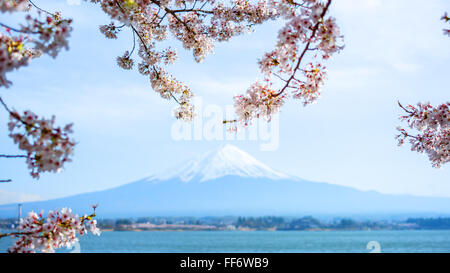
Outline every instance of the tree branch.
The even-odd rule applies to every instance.
[[[8,155],[0,154],[0,158],[25,158],[28,156],[24,155]]]
[[[11,30],[15,32],[29,34],[39,34],[39,32],[27,31],[18,29],[7,25],[2,23],[0,23],[0,27],[1,26],[10,30]]]
[[[299,58],[293,73],[289,79],[286,82],[285,86],[275,95],[274,96],[276,97],[282,94],[285,90],[285,89],[289,87],[290,83],[295,77],[296,72],[299,68],[303,58],[306,53],[309,49],[309,47],[311,44],[313,38],[314,38],[317,31],[321,23],[323,23],[323,18],[328,10],[330,5],[331,5],[332,0],[328,0],[328,1],[321,15],[321,19],[317,22],[312,31],[312,33],[306,45]]]
[[[398,105],[406,112],[412,115],[414,115],[414,113],[406,109],[400,102],[401,101],[398,101]]]
[[[44,12],[45,13],[54,17],[55,17],[55,14],[52,13],[39,7],[30,0],[27,1],[33,6],[40,11]]]
[[[28,235],[32,235],[34,233],[30,232],[13,232],[9,233],[0,233],[0,238],[12,236]]]
[[[5,110],[11,114],[12,112],[0,96],[0,103],[4,108]]]
[[[32,127],[33,128],[39,128],[36,125],[28,123],[28,122],[24,120],[16,113],[10,110],[6,103],[5,103],[1,97],[0,98],[0,103],[9,114],[16,119],[22,123],[23,125]]]

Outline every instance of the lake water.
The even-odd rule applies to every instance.
[[[97,252],[199,252],[205,253],[212,252],[348,252],[369,252],[366,247],[371,240],[379,243],[382,252],[450,252],[450,230],[438,231],[427,231],[409,230],[407,231],[252,231],[248,232],[242,231],[195,231],[173,232],[103,232],[100,236],[86,235],[80,238],[80,251],[84,253]],[[13,240],[8,238],[2,238],[0,242],[0,251],[4,253]]]

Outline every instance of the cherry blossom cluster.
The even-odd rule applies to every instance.
[[[94,218],[95,216],[95,209],[93,214],[80,217],[67,208],[49,212],[45,219],[42,212],[38,214],[30,211],[27,218],[21,219],[17,232],[10,235],[18,240],[7,250],[11,253],[34,253],[37,251],[48,253],[53,253],[56,249],[64,247],[70,247],[79,240],[77,236],[81,236],[89,232],[95,235],[100,235],[100,231],[97,226],[97,222]]]
[[[0,33],[0,86],[10,87],[11,82],[6,79],[6,73],[10,72],[23,66],[29,65],[28,64],[33,55],[33,52],[25,48],[24,49],[23,37],[17,36],[10,36]]]
[[[279,31],[277,44],[274,50],[265,54],[259,62],[260,69],[269,83],[274,84],[273,78],[281,82],[281,86],[275,93],[275,97],[283,94],[286,98],[291,93],[293,98],[302,100],[305,106],[316,101],[320,95],[320,91],[325,79],[326,73],[325,68],[319,61],[325,60],[335,53],[344,48],[341,44],[343,38],[333,17],[326,18],[326,14],[332,1],[323,2],[315,0],[308,0],[301,3],[297,3],[293,1],[281,1],[275,4],[276,9],[287,21],[286,25]],[[248,104],[241,101],[243,97],[238,95],[235,100],[235,108],[238,113],[246,112],[249,108],[245,109],[239,109]],[[308,52],[314,52],[313,58],[316,60],[316,64],[310,63],[304,69],[301,64]],[[279,104],[271,104],[272,110],[265,112],[270,114],[277,113],[280,109]],[[245,125],[249,122],[240,114],[238,120]],[[253,92],[266,92],[265,87],[263,85],[260,90],[253,90]],[[251,116],[259,117],[258,113],[245,116]],[[254,111],[259,111],[259,107],[253,107]],[[259,103],[254,100],[254,104]]]
[[[73,19],[63,19],[58,11],[56,14],[46,14],[44,19],[34,18],[27,14],[26,18],[28,25],[21,28],[21,32],[27,33],[28,35],[33,34],[39,35],[35,38],[30,38],[29,41],[34,44],[33,50],[38,52],[41,54],[47,54],[55,58],[63,48],[67,50],[69,49],[68,43],[68,39],[72,30],[71,24]]]
[[[409,128],[419,132],[415,135],[410,133],[405,129],[400,127],[398,129],[400,133],[397,137],[400,145],[404,144],[405,140],[409,140],[411,146],[411,150],[427,154],[433,166],[438,168],[444,164],[450,162],[450,102],[448,102],[435,107],[428,103],[420,103],[415,106],[409,105],[405,107],[399,104],[402,109],[406,112],[406,115],[400,117],[401,120],[407,122]]]
[[[305,81],[299,81],[295,79],[292,81],[293,91],[293,96],[294,98],[302,100],[304,105],[310,104],[316,101],[320,95],[320,91],[325,79],[326,75],[325,67],[319,63],[315,65],[312,63],[309,64],[309,69],[303,70]]]
[[[117,27],[114,23],[112,23],[108,25],[103,25],[99,27],[101,33],[105,35],[106,38],[112,39],[116,39],[118,38],[117,34],[121,31],[121,27]]]
[[[0,3],[0,11],[3,12],[9,12],[22,11],[26,10],[30,8],[30,3],[27,1],[29,0],[2,0]]]
[[[272,74],[283,81],[284,87],[272,92],[272,99],[278,102],[269,105],[274,109],[242,116],[251,109],[258,112],[260,108],[249,100],[249,94],[235,97],[235,106],[240,123],[248,124],[248,118],[270,115],[279,111],[279,104],[287,95],[274,99],[290,90],[294,98],[301,99],[305,105],[314,102],[319,96],[325,73],[323,65],[318,64],[319,72],[314,69],[307,71],[303,69],[300,64],[305,57],[306,52],[315,52],[315,58],[326,59],[343,48],[340,44],[342,37],[333,17],[324,18],[332,1],[308,0],[299,1],[285,0],[276,1],[262,0],[258,1],[240,0],[223,1],[207,0],[90,0],[101,5],[103,10],[114,21],[107,25],[100,26],[100,31],[108,38],[116,38],[124,26],[130,27],[140,43],[139,56],[141,60],[138,64],[139,72],[145,75],[150,75],[151,86],[166,99],[173,99],[181,105],[175,112],[177,118],[191,120],[192,116],[189,98],[193,96],[190,90],[188,97],[177,91],[183,84],[173,79],[161,66],[169,64],[176,60],[176,54],[170,55],[163,51],[157,49],[157,43],[167,39],[169,32],[182,43],[185,49],[192,50],[194,58],[197,62],[201,62],[207,54],[213,52],[215,42],[226,41],[232,37],[246,33],[255,25],[274,19],[282,18],[288,22],[280,31],[276,48],[264,56],[259,63],[261,70],[272,87]],[[131,69],[133,65],[132,50],[117,59],[119,66],[125,69]],[[268,91],[264,85],[254,84],[248,91],[252,93]],[[303,72],[302,80],[295,77],[298,70]],[[265,93],[255,97],[266,97]],[[254,87],[260,87],[259,91]]]
[[[442,19],[445,23],[449,23],[450,25],[450,18],[447,13],[446,11],[445,14],[442,16],[441,21]],[[444,30],[443,28],[444,35],[446,35],[450,37],[450,28],[445,28]]]
[[[10,111],[10,120],[8,124],[8,128],[10,132],[9,136],[13,139],[15,144],[18,144],[19,149],[26,152],[26,158],[27,164],[33,178],[39,179],[41,172],[59,172],[63,167],[65,163],[71,161],[71,157],[75,143],[68,135],[72,133],[72,124],[68,124],[64,128],[54,127],[55,119],[54,115],[51,119],[40,118],[31,111],[26,111],[21,115],[15,111]]]
[[[270,87],[270,83],[264,83],[256,82],[248,89],[245,95],[241,95],[235,96],[235,110],[239,121],[243,122],[244,126],[250,125],[252,118],[264,118],[269,121],[274,113],[278,112],[284,103],[285,95],[283,94],[278,94],[277,91]]]
[[[163,66],[173,63],[177,58],[176,52],[170,48],[162,49],[158,47],[158,43],[168,39],[170,34],[182,43],[183,47],[187,50],[191,50],[196,61],[200,62],[209,54],[213,52],[215,42],[226,41],[235,36],[247,33],[252,26],[279,17],[276,1],[261,0],[257,1],[239,0],[232,0],[228,2],[212,0],[91,0],[89,1],[100,5],[104,12],[109,15],[112,20],[109,24],[100,26],[100,30],[107,38],[115,39],[124,27],[130,28],[133,33],[133,49],[117,59],[119,66],[125,69],[131,69],[135,62],[132,58],[136,40],[139,44],[137,66],[140,73],[149,77],[152,86],[163,98],[175,100],[180,106],[174,111],[177,118],[185,120],[192,120],[193,114],[193,107],[190,99],[194,95],[184,84],[176,80]]]
[[[128,70],[132,69],[134,65],[134,61],[130,56],[130,55],[129,51],[127,51],[121,56],[117,57],[117,62],[119,66],[120,67],[126,70]]]
[[[0,11],[4,13],[20,12],[24,11],[28,13],[25,17],[26,24],[22,25],[18,28],[8,26],[1,21],[0,24],[3,28],[4,32],[0,34],[0,86],[10,87],[11,82],[6,79],[6,73],[10,72],[28,64],[31,58],[40,56],[43,54],[47,54],[55,58],[63,48],[68,49],[68,39],[72,30],[71,23],[72,19],[63,19],[59,13],[50,13],[37,8],[37,17],[31,16],[31,9],[32,5],[28,1],[20,0],[7,0],[0,3]],[[12,35],[13,32],[19,35]]]
[[[406,115],[400,117],[401,120],[407,122],[409,127],[419,132],[417,135],[412,134],[400,126],[397,128],[400,133],[396,136],[399,145],[403,145],[407,139],[411,145],[411,150],[427,154],[431,162],[433,167],[439,168],[444,164],[450,162],[450,103],[448,102],[435,107],[427,103],[424,104],[420,103],[415,107],[411,105],[404,107],[399,102],[399,106],[406,112]],[[440,19],[447,23],[450,21],[447,12]],[[444,35],[450,36],[450,29],[444,29]]]

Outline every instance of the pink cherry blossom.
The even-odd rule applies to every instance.
[[[343,49],[342,40],[343,36],[341,35],[335,19],[331,17],[326,18],[331,1],[324,2],[312,0],[300,4],[290,1],[273,2],[273,4],[279,15],[286,19],[288,23],[278,32],[278,41],[274,50],[265,54],[259,62],[260,69],[269,85],[274,86],[278,83],[282,86],[275,91],[273,96],[277,97],[283,94],[283,98],[287,98],[290,94],[295,99],[301,100],[305,106],[316,101],[321,93],[321,88],[324,82],[326,74],[325,67],[321,62],[328,59],[334,54]],[[240,100],[235,100],[235,106],[238,118],[237,120],[247,124],[248,118],[259,117],[258,107],[251,108]],[[315,65],[311,62],[303,68],[302,63],[308,53],[315,53],[311,56],[315,61]],[[271,104],[272,109],[268,111],[269,115],[279,112],[280,104]],[[255,114],[248,113],[253,110]]]
[[[326,59],[343,48],[340,43],[342,39],[334,18],[326,17],[331,1],[307,0],[297,2],[285,0],[279,1],[258,0],[260,1],[233,0],[228,3],[212,0],[100,0],[91,0],[91,2],[100,5],[103,11],[110,16],[112,23],[100,27],[101,32],[108,38],[115,38],[123,27],[131,28],[133,32],[133,50],[137,39],[139,44],[138,57],[138,70],[142,75],[149,76],[153,89],[160,94],[163,98],[176,101],[179,105],[174,115],[179,119],[192,120],[193,115],[191,101],[193,94],[188,87],[174,78],[163,66],[173,63],[176,59],[176,53],[170,49],[159,49],[158,43],[167,39],[170,34],[181,42],[185,49],[192,51],[195,62],[201,62],[209,54],[213,53],[215,43],[229,40],[232,37],[248,33],[254,25],[262,24],[267,21],[282,18],[287,21],[286,26],[280,30],[277,45],[273,51],[266,54],[259,62],[261,70],[269,85],[273,86],[273,75],[277,72],[276,79],[284,79],[285,87],[272,91],[271,100],[277,103],[264,105],[270,109],[263,111],[257,107],[251,108],[252,103],[243,103],[245,95],[235,100],[236,113],[243,125],[249,121],[245,119],[263,116],[270,120],[270,115],[276,113],[287,96],[287,89],[291,90],[294,98],[301,99],[305,105],[314,101],[319,95],[325,73],[323,65],[319,74],[304,73],[305,80],[296,79],[296,73],[305,70],[299,65],[307,52],[314,53],[318,61]],[[132,69],[132,51],[118,58],[118,65],[125,69]],[[259,91],[266,92],[267,88],[258,88],[256,84],[250,88],[252,93]],[[254,109],[257,113],[242,114]],[[268,98],[265,93],[258,96]],[[247,109],[239,109],[240,105]]]
[[[117,57],[117,62],[120,67],[126,70],[129,70],[133,68],[134,64],[134,63],[133,59],[130,58],[130,54],[127,50],[122,56]]]
[[[10,12],[23,11],[29,9],[29,8],[31,4],[27,1],[29,0],[2,0],[4,1],[0,1],[0,11],[3,12]]]
[[[0,26],[4,28],[5,32],[0,32],[0,86],[9,87],[12,83],[6,79],[6,73],[27,65],[32,58],[38,57],[43,54],[47,54],[55,58],[63,48],[68,49],[68,39],[72,30],[71,23],[72,19],[63,19],[60,13],[52,13],[41,10],[36,7],[38,16],[33,18],[30,13],[25,16],[26,23],[17,28],[5,25],[1,22]],[[28,11],[32,6],[29,1],[19,0],[0,1],[0,11],[3,13],[7,12]],[[12,32],[18,34],[13,36]]]
[[[399,101],[399,105],[406,113],[406,115],[400,117],[401,120],[407,122],[409,128],[415,130],[416,134],[408,132],[407,130],[399,126],[397,129],[400,133],[396,136],[399,145],[403,145],[407,139],[411,145],[411,150],[427,154],[431,162],[433,167],[439,168],[444,164],[450,162],[450,102],[445,103],[435,107],[428,103],[418,103],[417,107],[410,105],[403,107]],[[447,23],[450,22],[447,12],[440,19]],[[450,29],[444,29],[444,35],[448,35],[450,38]]]
[[[450,102],[448,102],[435,107],[428,103],[419,103],[415,106],[409,105],[404,107],[399,103],[400,107],[407,113],[399,118],[402,120],[407,122],[409,128],[415,132],[409,132],[405,129],[401,127],[397,127],[400,133],[397,137],[399,145],[403,145],[407,139],[411,145],[411,150],[427,154],[431,162],[434,167],[440,167],[444,164],[450,162]]]
[[[54,126],[55,120],[54,116],[50,119],[40,118],[31,111],[25,111],[21,116],[18,112],[10,111],[10,122],[8,123],[9,135],[18,146],[18,148],[26,153],[26,159],[28,167],[31,171],[31,176],[38,179],[41,172],[59,172],[63,167],[65,163],[71,161],[71,157],[75,143],[69,136],[72,132],[72,124],[69,124],[62,128]]]
[[[245,126],[249,125],[253,118],[264,118],[270,121],[272,114],[277,113],[281,107],[284,103],[285,95],[283,94],[277,94],[277,91],[271,88],[269,84],[263,84],[259,82],[255,82],[247,91],[245,95],[239,95],[234,97],[235,103],[235,110],[238,117],[237,121],[241,122]]]
[[[35,55],[33,51],[24,47],[23,37],[19,36],[9,36],[5,34],[0,32],[0,86],[9,87],[11,83],[6,77],[6,73],[10,72],[24,66],[27,66],[32,57]]]
[[[95,216],[95,209],[93,214],[80,217],[76,214],[73,214],[72,210],[68,208],[49,212],[47,217],[43,217],[43,213],[38,214],[34,212],[30,212],[27,217],[21,220],[18,227],[18,231],[7,235],[17,239],[11,247],[9,247],[8,252],[15,253],[33,253],[37,251],[52,253],[56,249],[64,247],[70,247],[79,240],[77,236],[81,236],[89,232],[95,235],[100,235],[100,231],[97,227],[97,222],[94,218]]]

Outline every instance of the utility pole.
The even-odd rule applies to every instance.
[[[18,226],[20,223],[22,211],[22,204],[19,203],[18,206]]]

